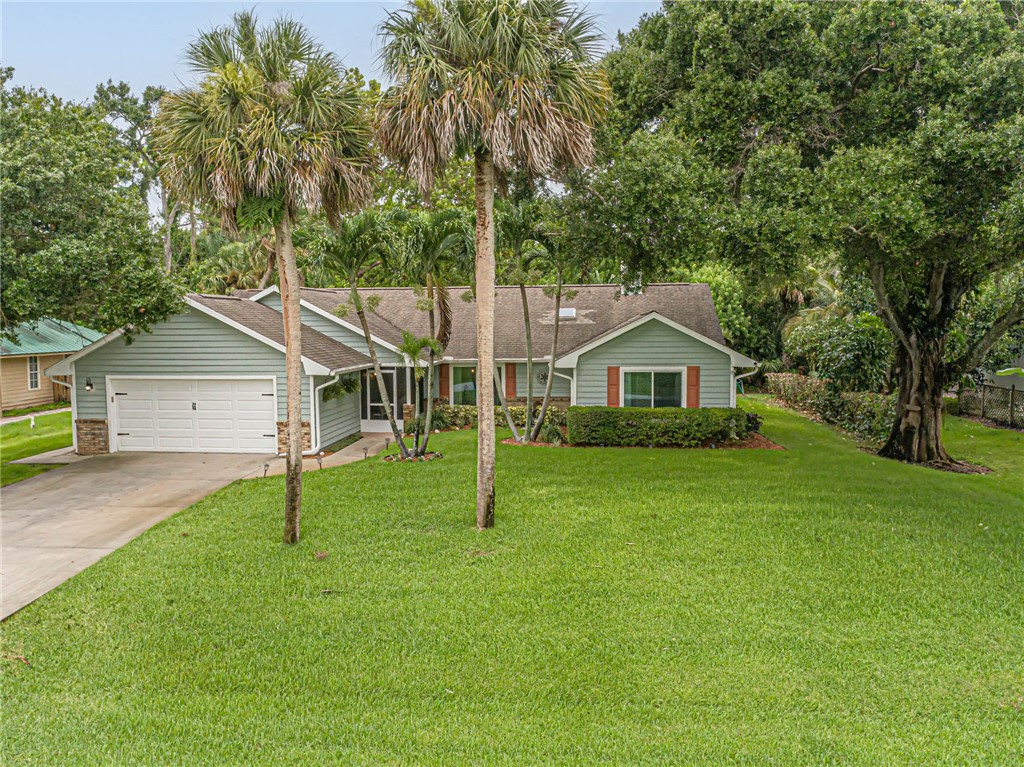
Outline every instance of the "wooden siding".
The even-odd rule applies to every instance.
[[[360,431],[360,397],[363,393],[358,391],[332,400],[319,402],[320,411],[319,413],[321,448],[326,448],[344,438]],[[315,385],[319,386],[329,379],[325,378],[319,378],[315,380]]]
[[[195,309],[152,327],[152,332],[138,335],[130,346],[121,338],[115,339],[75,363],[75,381],[77,400],[77,418],[106,419],[107,413],[106,376],[133,375],[181,377],[196,376],[277,376],[277,397],[278,421],[286,418],[286,379],[283,353]],[[309,419],[309,376],[302,375],[303,419]],[[85,391],[87,378],[92,379],[93,391]]]
[[[54,385],[51,379],[44,374],[45,370],[69,355],[63,354],[38,355],[39,389],[28,389],[28,355],[0,357],[0,409],[4,410],[36,406],[70,398],[70,389]]]
[[[546,360],[535,360],[533,364],[533,374],[534,378],[533,395],[536,400],[543,397],[545,385],[538,380],[538,376],[542,371],[546,373],[548,369],[548,364]],[[516,363],[516,396],[524,399],[527,395],[527,376],[525,363]],[[552,387],[552,397],[563,397],[567,398],[571,396],[571,381],[556,374]],[[571,374],[572,370],[560,370],[566,374]]]
[[[607,405],[607,370],[609,366],[628,367],[680,367],[692,365],[701,367],[700,407],[726,407],[730,406],[731,362],[728,355],[656,320],[652,320],[601,345],[581,356],[577,365],[576,405]]]
[[[301,321],[306,325],[338,341],[363,354],[369,355],[368,347],[363,336],[305,307],[301,307]],[[404,364],[401,356],[377,343],[375,347],[379,360],[382,365]],[[279,294],[273,292],[259,302],[280,311],[282,306]],[[354,326],[359,326],[359,320],[354,312],[349,316],[342,319]]]

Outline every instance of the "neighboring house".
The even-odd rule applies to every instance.
[[[68,400],[70,396],[69,381],[48,377],[44,371],[65,357],[80,350],[102,337],[102,333],[68,322],[44,318],[35,323],[25,323],[13,329],[14,338],[0,337],[0,410],[32,407],[49,403]]]
[[[994,371],[985,371],[985,383],[994,386],[1007,389],[1014,388],[1018,391],[1024,391],[1024,376],[1020,375],[996,375]],[[1024,369],[1024,355],[1023,354],[1006,368],[1020,368]]]
[[[286,410],[283,321],[278,290],[240,291],[229,297],[189,294],[186,311],[137,336],[129,346],[117,331],[54,366],[49,373],[74,376],[75,447],[82,453],[133,450],[250,452],[282,452]],[[563,303],[553,389],[554,402],[560,406],[579,405],[709,407],[734,405],[736,369],[753,367],[756,362],[726,347],[708,287],[702,284],[654,284],[637,295],[621,295],[618,285],[571,286],[576,295]],[[313,453],[359,431],[388,431],[389,425],[357,316],[346,312],[348,289],[302,289],[304,449]],[[364,300],[374,295],[380,303],[366,316],[394,412],[399,423],[416,396],[425,399],[424,382],[416,385],[411,361],[398,352],[403,330],[427,336],[428,314],[419,308],[423,293],[409,288],[361,288]],[[453,330],[449,345],[437,363],[433,397],[457,404],[476,403],[476,349],[475,304],[461,299],[467,288],[452,288]],[[499,384],[512,404],[524,404],[527,391],[525,337],[519,288],[499,287],[496,299],[495,346]],[[554,321],[554,304],[541,287],[528,287],[534,353],[535,399],[542,398]],[[359,377],[359,391],[340,395],[336,383],[348,377]]]

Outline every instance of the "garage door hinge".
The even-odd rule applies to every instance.
[[[119,432],[118,431],[117,436],[130,436],[130,433],[125,433]]]
[[[260,396],[268,397],[272,397],[275,395],[272,393],[264,393]]]

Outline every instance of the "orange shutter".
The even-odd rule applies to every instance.
[[[687,366],[686,397],[686,407],[691,408],[700,408],[700,366]]]
[[[616,366],[609,366],[607,369],[607,405],[610,407],[620,407],[620,367]]]
[[[517,367],[515,363],[505,363],[505,395],[507,399],[516,399],[517,386],[516,373]]]
[[[446,400],[450,400],[450,365],[446,364],[439,365],[439,398]]]

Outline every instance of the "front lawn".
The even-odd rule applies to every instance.
[[[72,445],[71,426],[71,412],[64,412],[55,414],[35,417],[35,429],[32,428],[30,418],[0,426],[0,486],[11,484],[54,468],[56,465],[26,465],[10,464],[9,462]]]
[[[3,758],[7,764],[344,765],[416,764],[1005,765],[1022,763],[1024,746],[1024,435],[951,419],[948,444],[955,455],[997,469],[984,477],[951,474],[879,460],[827,426],[760,404],[767,434],[787,451],[733,450],[565,449],[498,446],[498,528],[480,535],[472,526],[475,431],[439,435],[430,442],[447,457],[427,464],[367,462],[306,475],[302,543],[281,545],[283,477],[239,482],[172,518],[14,616],[3,626]]]

